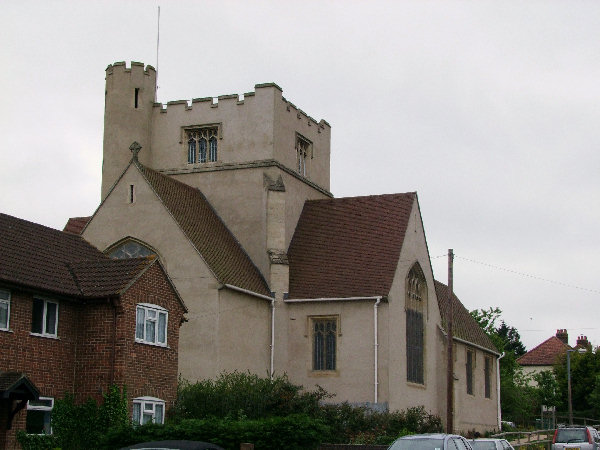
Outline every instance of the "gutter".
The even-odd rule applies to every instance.
[[[295,299],[285,299],[284,302],[287,303],[296,303],[319,302],[324,302],[347,301],[370,300],[381,300],[383,296],[368,296],[366,297],[356,297],[334,298],[317,298]]]
[[[272,382],[274,375],[274,353],[275,335],[274,337],[275,329],[275,298],[271,298],[271,333],[270,356],[270,379]]]
[[[453,341],[459,342],[464,344],[478,349],[483,351],[494,355],[501,358],[504,354],[500,355],[500,353],[495,352],[488,348],[482,346],[463,339],[453,336]],[[442,327],[438,325],[438,327],[441,332],[443,336],[447,337],[447,333]]]
[[[500,359],[502,359],[505,355],[504,351],[497,359],[497,407],[498,425],[498,429],[501,433],[502,429],[501,420],[502,416],[501,411],[501,400],[500,396],[501,392],[500,385]]]
[[[227,284],[223,284],[222,286],[230,289],[236,291],[240,292],[263,299],[270,301],[272,301],[274,297],[261,294],[242,288],[233,285]]]
[[[378,404],[378,342],[378,307],[381,301],[382,297],[378,297],[374,305],[374,403]]]

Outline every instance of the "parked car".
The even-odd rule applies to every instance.
[[[390,446],[388,450],[472,450],[472,449],[468,441],[462,436],[451,434],[430,434],[410,435],[399,438]]]
[[[477,439],[471,440],[469,442],[474,450],[514,450],[511,444],[505,439],[479,438],[481,439]]]
[[[121,448],[120,450],[140,449],[147,450],[164,450],[168,449],[189,450],[224,450],[222,447],[206,442],[183,440],[170,440],[168,441],[157,441],[141,443],[126,447]]]
[[[557,428],[553,437],[552,450],[598,450],[600,447],[600,436],[597,430],[590,426],[568,426],[570,427]]]

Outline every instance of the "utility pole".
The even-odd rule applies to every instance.
[[[447,418],[446,433],[453,433],[453,391],[454,381],[453,364],[454,360],[453,353],[453,260],[454,258],[453,249],[448,249],[448,308],[449,308],[447,328],[447,382]]]
[[[570,364],[570,353],[574,351],[574,350],[569,349],[568,351],[567,349],[567,360],[568,394],[568,409],[569,421],[569,425],[573,425],[573,421],[572,400],[571,379]]]

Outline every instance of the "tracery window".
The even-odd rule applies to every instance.
[[[410,270],[406,280],[406,329],[407,381],[415,383],[424,384],[424,314],[427,304],[427,287],[424,275],[419,264],[417,262]]]
[[[313,344],[313,370],[318,371],[331,371],[336,370],[336,356],[337,334],[337,317],[329,317],[325,318],[312,318]]]
[[[487,356],[484,359],[484,392],[485,398],[491,398],[491,371],[492,361],[491,357]]]
[[[475,351],[471,349],[467,349],[466,354],[466,388],[467,394],[473,395],[474,391],[473,390],[473,376],[475,361]]]
[[[218,147],[218,127],[206,127],[190,129],[185,130],[188,147],[188,163],[190,164],[212,162],[216,162],[218,155],[217,151]]]
[[[312,144],[309,140],[298,134],[296,134],[296,141],[297,171],[301,176],[306,176],[307,172],[306,163],[308,157],[312,158]]]
[[[156,254],[156,252],[148,247],[132,239],[129,239],[124,242],[113,248],[109,251],[108,256],[115,259],[124,259],[131,258],[144,257],[151,256]]]

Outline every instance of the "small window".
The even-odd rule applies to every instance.
[[[27,405],[26,428],[26,433],[37,434],[52,434],[51,425],[51,413],[53,408],[54,400],[53,398],[41,397],[36,401],[30,400]]]
[[[10,291],[0,290],[0,330],[6,331],[9,329],[10,309]]]
[[[337,322],[337,317],[331,317],[327,318],[319,318],[312,319],[313,355],[313,370],[318,371],[332,371],[336,370]]]
[[[296,142],[295,149],[296,147],[297,167],[297,171],[300,175],[305,176],[307,175],[306,161],[308,157],[312,158],[312,142],[300,135],[296,133]]]
[[[124,259],[131,258],[146,257],[156,255],[156,252],[150,248],[133,239],[128,239],[116,246],[111,248],[108,252],[108,256],[115,259]]]
[[[147,423],[152,423],[163,424],[164,422],[165,402],[161,399],[150,397],[140,397],[133,400],[133,407],[132,422],[136,425],[143,425]]]
[[[168,314],[167,310],[156,305],[141,304],[136,307],[136,324],[135,341],[143,343],[163,346],[167,346],[167,330]]]
[[[58,311],[58,303],[43,299],[33,298],[32,319],[32,324],[31,333],[44,336],[56,337],[57,333]]]
[[[466,354],[466,386],[467,394],[473,395],[473,373],[474,365],[475,353],[472,349],[467,349]]]
[[[492,361],[491,357],[487,356],[486,356],[484,360],[484,392],[485,398],[491,398],[491,371]]]
[[[187,146],[187,160],[189,164],[212,162],[216,162],[218,158],[218,126],[208,126],[210,127],[193,128],[185,130]]]

